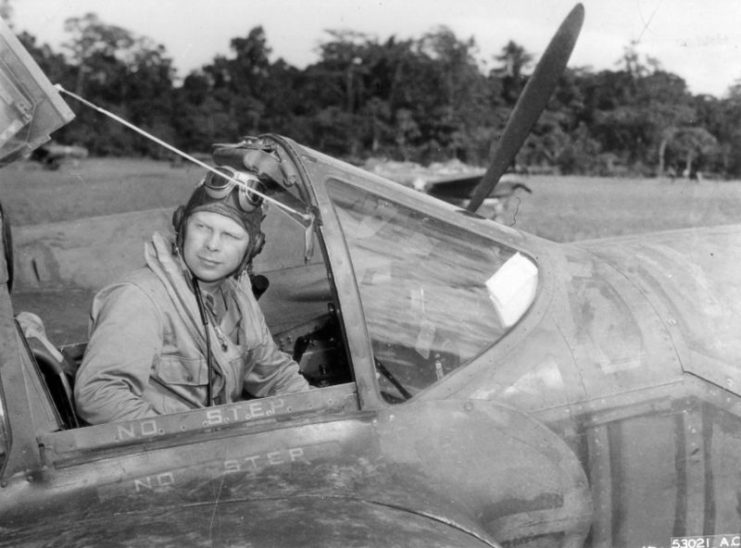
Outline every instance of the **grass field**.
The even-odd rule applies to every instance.
[[[586,177],[562,177],[534,176],[524,180],[533,190],[532,194],[520,193],[510,205],[506,224],[558,242],[697,226],[741,223],[741,182],[697,182],[650,179],[610,179]],[[187,199],[202,172],[198,166],[171,167],[167,162],[125,159],[89,159],[75,165],[67,164],[57,171],[48,171],[31,162],[13,164],[0,171],[0,199],[7,209],[14,226],[35,224],[158,207],[173,207]]]
[[[23,162],[12,164],[0,170],[0,200],[6,208],[14,226],[18,226],[76,219],[82,217],[174,206],[187,199],[202,173],[202,169],[196,166],[171,167],[168,162],[163,162],[129,159],[90,159],[74,164],[67,164],[55,171],[48,170],[33,162]]]
[[[510,204],[510,223],[518,228],[555,241],[571,241],[680,228],[741,223],[741,182],[697,182],[650,179],[614,179],[583,177],[532,177],[525,182],[533,189],[533,194],[523,194],[517,211],[515,203]]]

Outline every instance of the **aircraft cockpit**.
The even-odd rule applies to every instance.
[[[272,288],[260,300],[269,324],[284,349],[302,361],[302,369],[316,386],[354,379],[361,367],[351,363],[353,355],[342,346],[371,345],[369,365],[383,400],[391,404],[406,401],[493,346],[525,313],[535,298],[539,275],[534,261],[523,253],[459,224],[460,212],[435,201],[427,211],[414,206],[418,194],[383,183],[374,189],[373,178],[364,172],[334,172],[328,158],[278,136],[269,146],[281,157],[288,184],[274,191],[272,197],[294,208],[294,213],[270,206],[265,224],[269,242],[255,262],[255,272],[269,280]],[[361,311],[363,330],[348,324],[349,309]],[[216,162],[229,154],[215,152]],[[292,184],[303,178],[309,185]],[[238,149],[230,148],[227,152],[239,155]]]
[[[299,363],[303,374],[315,388],[334,388],[333,404],[358,408],[361,401],[385,405],[405,402],[476,358],[499,340],[524,315],[536,296],[539,272],[532,258],[460,223],[461,211],[432,199],[422,208],[414,206],[419,197],[366,173],[338,171],[321,155],[278,136],[264,136],[245,145],[224,145],[214,151],[214,162],[269,171],[267,158],[278,166],[263,188],[268,200],[263,227],[267,242],[253,264],[253,286],[276,342]],[[84,343],[63,348],[60,367],[31,337],[32,348],[64,430],[79,426],[70,397],[75,368],[84,353]],[[294,404],[267,402],[278,410],[318,410],[327,406],[320,393],[296,397]],[[171,230],[154,222],[151,230]],[[470,217],[471,226],[487,221]],[[197,411],[194,425],[204,421]],[[249,162],[260,157],[259,169]],[[245,415],[232,409],[233,417]]]
[[[267,211],[263,226],[268,241],[255,260],[250,280],[277,345],[299,363],[303,374],[318,391],[296,396],[293,403],[271,401],[263,404],[276,413],[384,406],[408,401],[473,360],[503,337],[521,318],[533,302],[538,286],[538,270],[533,259],[511,246],[503,245],[491,223],[342,163],[277,135],[244,138],[239,143],[214,145],[210,166],[227,165],[259,177]],[[25,392],[42,432],[81,429],[72,395],[75,372],[85,352],[85,341],[60,346],[49,340],[44,331],[44,314],[24,314],[23,301],[15,301],[13,336],[21,349]],[[48,134],[74,117],[59,92],[86,101],[47,81],[7,29],[3,29],[4,46],[19,55],[6,63],[5,97],[0,114],[8,129],[2,136],[0,152],[7,162],[48,140]],[[104,269],[87,269],[83,280],[74,241],[41,250],[15,273],[22,285],[26,272],[56,272],[56,286],[82,289],[90,295],[141,263],[142,242],[124,235],[105,243]],[[138,234],[157,232],[172,235],[171,211],[137,217]],[[185,424],[211,424],[197,409],[193,419],[180,419],[157,430],[183,429]],[[12,387],[6,385],[3,405],[13,407],[22,402],[13,402]],[[245,414],[234,408],[229,415],[234,421]],[[100,233],[92,220],[87,234]],[[0,447],[8,436],[0,427]],[[12,277],[13,259],[7,262]]]
[[[257,404],[248,393],[243,394],[249,408],[235,404],[224,411],[195,410],[187,417],[158,420],[157,434],[212,425],[215,416],[235,422],[283,414],[381,406],[402,403],[420,394],[489,349],[515,325],[533,303],[538,285],[538,270],[533,259],[498,239],[489,222],[466,215],[463,211],[334,160],[281,136],[246,137],[238,143],[214,145],[211,166],[226,165],[259,177],[267,211],[263,226],[268,241],[254,262],[251,280],[269,327],[280,348],[294,358],[313,387],[321,390]],[[77,418],[72,393],[76,370],[85,352],[85,341],[59,346],[46,338],[43,315],[25,314],[22,301],[16,301],[14,334],[22,350],[24,388],[41,434],[64,430],[79,431],[84,424]],[[43,142],[48,132],[73,117],[55,89],[37,73],[42,85],[37,98],[24,87],[11,87],[1,113],[11,129],[2,143],[8,161]],[[42,250],[30,260],[34,273],[45,260],[44,270],[59,273],[59,287],[79,287],[92,293],[141,264],[142,242],[120,237],[106,244],[105,270],[88,269],[82,281],[72,243]],[[139,217],[139,232],[172,234],[171,211]],[[23,104],[42,104],[31,117]],[[117,433],[108,442],[117,444],[128,437]],[[8,433],[0,427],[0,447],[5,445]],[[16,406],[9,399],[7,386],[2,405]],[[15,273],[22,283],[26,268]],[[92,439],[106,439],[109,435],[97,433]],[[75,435],[73,445],[80,445],[83,439]],[[99,233],[92,224],[87,234]],[[61,442],[48,440],[49,447]],[[14,70],[25,70],[21,62]]]

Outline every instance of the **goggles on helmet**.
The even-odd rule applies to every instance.
[[[225,174],[224,176],[218,175],[212,171],[209,171],[204,178],[202,184],[206,192],[211,199],[222,200],[225,198],[237,187],[237,202],[241,210],[245,212],[250,212],[261,206],[263,199],[260,195],[250,190],[261,190],[262,184],[256,175],[236,170],[228,166],[220,166],[215,169]]]

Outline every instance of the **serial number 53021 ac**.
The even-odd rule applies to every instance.
[[[733,534],[729,535],[696,536],[688,537],[673,537],[671,541],[671,548],[730,548],[737,547],[741,548],[741,535]]]

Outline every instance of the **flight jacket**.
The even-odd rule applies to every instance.
[[[82,363],[77,373],[74,390],[78,415],[90,424],[144,418],[206,406],[208,375],[205,334],[195,296],[186,278],[182,259],[172,253],[172,243],[156,233],[145,249],[146,267],[136,270],[120,281],[104,288],[95,297],[91,308],[90,337]],[[238,345],[209,325],[213,361],[216,372],[213,390],[226,403],[240,399],[244,391],[255,397],[309,390],[310,386],[300,373],[298,364],[277,348],[246,276],[239,280],[228,278],[222,287],[230,306],[237,306],[241,316],[238,326]]]

